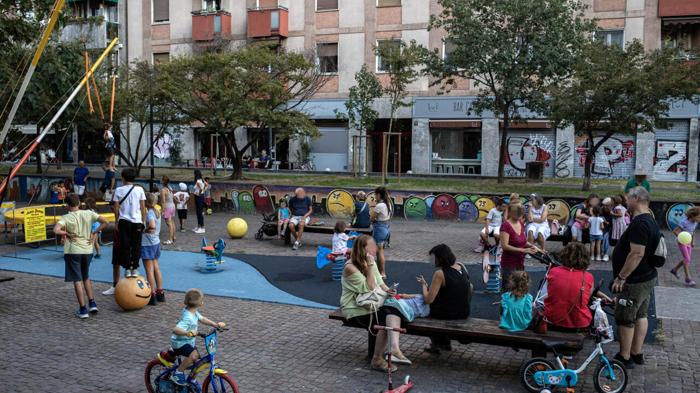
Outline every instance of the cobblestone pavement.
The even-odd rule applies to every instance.
[[[167,303],[134,312],[122,312],[110,299],[98,295],[99,315],[81,321],[72,315],[75,307],[72,286],[59,279],[13,272],[16,281],[0,283],[0,329],[6,336],[2,351],[5,367],[0,368],[1,392],[144,392],[143,369],[155,353],[168,345],[170,329],[177,320],[183,297],[181,293],[168,293]],[[228,298],[207,297],[202,313],[215,320],[226,320],[233,329],[220,336],[218,360],[239,383],[242,392],[377,392],[386,386],[386,375],[368,370],[366,358],[366,334],[359,329],[347,329],[327,319],[327,311]],[[481,345],[456,345],[453,352],[436,357],[422,352],[428,340],[407,335],[400,346],[415,365],[400,367],[398,378],[409,372],[416,382],[415,392],[521,392],[517,375],[518,367],[530,354],[504,348]],[[700,376],[696,373],[700,359],[700,323],[679,319],[663,320],[666,341],[645,346],[648,365],[630,371],[632,382],[628,392],[700,392]],[[471,261],[479,258],[471,250],[479,227],[472,224],[433,222],[395,222],[391,246],[387,253],[389,260],[424,261],[427,250],[436,243],[444,242],[453,247],[461,260]],[[251,226],[246,239],[229,241],[228,252],[285,255],[293,252],[275,240],[256,241],[251,236],[258,226],[254,217],[245,217]],[[219,213],[206,218],[209,240],[224,235],[223,226],[230,216]],[[201,238],[189,232],[179,235],[176,248],[189,251],[198,249]],[[313,255],[316,244],[329,244],[329,236],[311,234],[298,254]],[[582,392],[593,392],[591,367],[583,377]],[[665,270],[660,273],[660,285],[680,286]],[[590,342],[576,360],[581,360],[591,347]],[[605,347],[612,355],[616,350],[616,344]],[[677,250],[672,247],[672,260],[679,258]],[[105,290],[106,284],[96,284],[96,291]],[[696,289],[684,293],[697,298]],[[594,268],[601,269],[608,264],[598,263]]]

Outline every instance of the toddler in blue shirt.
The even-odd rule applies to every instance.
[[[501,297],[501,317],[499,327],[507,330],[513,332],[526,330],[529,326],[532,319],[532,310],[533,298],[529,291],[529,275],[524,271],[516,271],[511,274],[509,282],[509,286],[510,292],[503,293]]]

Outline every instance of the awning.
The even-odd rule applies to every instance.
[[[481,128],[481,121],[461,121],[457,120],[453,121],[446,121],[442,120],[440,121],[430,121],[430,128]]]
[[[686,18],[663,18],[663,26],[676,25],[699,24],[700,24],[700,17],[688,17]]]

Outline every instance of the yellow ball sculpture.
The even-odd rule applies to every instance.
[[[149,283],[144,277],[140,276],[124,278],[120,279],[115,288],[114,296],[117,304],[125,311],[136,310],[143,308],[148,304],[152,291]]]
[[[247,231],[248,227],[246,221],[241,218],[232,218],[227,224],[227,232],[231,238],[236,239],[244,237]]]
[[[692,236],[689,232],[685,231],[679,233],[678,238],[678,242],[683,245],[687,245],[691,244],[692,240]]]

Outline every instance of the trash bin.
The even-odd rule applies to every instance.
[[[538,161],[531,162],[526,162],[526,175],[527,181],[532,182],[542,182],[544,174],[544,162]]]

